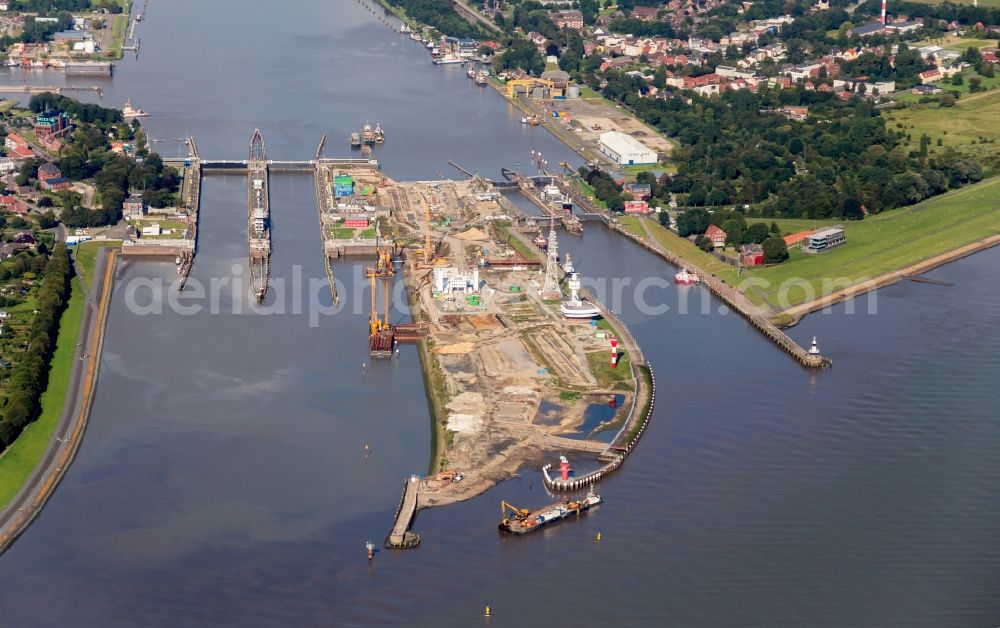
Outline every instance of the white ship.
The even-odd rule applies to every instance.
[[[675,283],[683,285],[689,285],[700,282],[700,278],[695,274],[690,272],[688,269],[684,268],[679,272],[674,275]]]
[[[571,294],[560,302],[560,311],[564,317],[572,319],[589,319],[600,315],[600,309],[594,305],[581,299],[579,295],[579,291],[581,284],[578,273],[573,272],[569,274],[567,283]]]
[[[127,99],[123,107],[122,114],[125,120],[144,117],[148,117],[149,113],[141,109],[135,109],[132,107],[130,99]]]

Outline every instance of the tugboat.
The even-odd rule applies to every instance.
[[[370,123],[366,122],[363,128],[362,133],[362,142],[367,145],[371,145],[375,143],[375,137],[373,129]]]
[[[384,141],[384,129],[379,125],[381,124],[376,124],[374,131],[374,142],[377,144],[382,144]]]
[[[689,285],[700,282],[700,278],[695,274],[691,273],[686,267],[674,275],[675,283],[682,285]]]
[[[481,70],[475,77],[475,83],[479,86],[486,86],[488,82],[489,74]]]
[[[540,233],[533,239],[533,243],[541,249],[543,250],[547,249],[548,241],[546,237],[541,233]]]
[[[352,131],[350,138],[350,144],[351,148],[356,149],[361,148],[362,143],[360,135],[357,131]]]
[[[130,99],[127,99],[122,110],[122,115],[125,120],[147,117],[151,114],[141,109],[133,109]]]
[[[502,514],[502,520],[498,527],[499,531],[517,535],[522,535],[538,529],[550,523],[561,520],[572,515],[578,515],[601,503],[603,499],[591,489],[583,500],[575,500],[567,499],[544,507],[535,511],[518,508],[504,501],[501,502]]]

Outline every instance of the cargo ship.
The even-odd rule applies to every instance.
[[[583,499],[577,500],[567,499],[544,507],[534,511],[515,507],[505,501],[501,501],[502,515],[502,520],[498,525],[499,531],[517,535],[523,535],[571,516],[576,516],[603,502],[602,498],[591,490]]]
[[[251,138],[248,165],[248,243],[249,271],[251,283],[251,291],[258,302],[262,302],[268,291],[269,285],[271,245],[270,240],[269,214],[268,173],[265,144],[260,131],[256,128]]]

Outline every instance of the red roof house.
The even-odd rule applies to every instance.
[[[724,247],[726,241],[727,235],[725,231],[715,225],[710,225],[705,233],[706,237],[717,247]]]

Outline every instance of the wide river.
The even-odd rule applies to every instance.
[[[903,283],[878,292],[874,315],[867,300],[808,317],[790,333],[803,343],[815,336],[836,365],[830,371],[808,373],[696,287],[682,293],[669,281],[674,269],[615,233],[590,223],[584,236],[565,235],[561,243],[632,328],[656,373],[659,393],[651,426],[627,465],[599,487],[607,502],[596,512],[529,538],[509,539],[496,534],[500,499],[531,507],[548,502],[535,468],[467,503],[423,512],[415,522],[423,543],[417,551],[381,551],[370,565],[362,547],[367,538],[380,544],[390,526],[404,477],[427,470],[431,427],[414,349],[366,369],[365,316],[352,306],[310,324],[308,284],[298,314],[292,288],[271,298],[286,314],[256,314],[246,304],[246,288],[222,292],[216,312],[144,314],[129,305],[130,286],[173,277],[173,264],[129,263],[120,268],[91,421],[78,457],[42,515],[0,560],[0,624],[13,626],[340,625],[490,625],[986,626],[1000,622],[1000,547],[996,532],[1000,509],[1000,335],[997,330],[999,248],[931,272],[952,286]],[[244,158],[252,128],[261,128],[273,159],[310,159],[322,132],[330,132],[329,155],[347,155],[347,135],[367,119],[384,125],[388,141],[375,152],[387,172],[400,179],[457,176],[448,159],[492,176],[541,150],[552,164],[573,154],[541,130],[524,128],[502,97],[470,84],[460,67],[433,67],[421,46],[393,32],[357,1],[299,0],[254,10],[243,0],[153,2],[139,29],[143,52],[122,62],[102,101],[118,107],[127,98],[153,114],[146,125],[163,155],[177,156],[175,138],[195,135],[204,158]],[[321,244],[310,178],[281,175],[272,178],[273,278],[280,282],[323,278]],[[245,279],[245,179],[215,175],[204,179],[200,249],[193,280]],[[27,80],[51,83],[62,78],[35,74]],[[629,284],[613,299],[612,280]],[[348,284],[355,267],[337,268]]]

